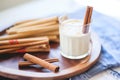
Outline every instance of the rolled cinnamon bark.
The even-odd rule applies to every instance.
[[[59,29],[59,25],[57,24],[53,25],[51,25],[49,26],[37,28],[33,28],[29,30],[20,30],[16,32],[19,33],[24,33],[35,34],[36,32],[40,34],[40,33],[44,33],[44,32],[57,30]]]
[[[50,39],[48,40],[54,42],[59,42],[59,40],[58,35],[54,35],[56,36],[46,36]]]
[[[49,44],[42,44],[40,45],[30,46],[26,48],[31,49],[36,49],[41,48],[39,49],[44,49],[48,48]]]
[[[58,39],[54,39],[56,40],[51,40],[51,42],[55,42],[59,43],[61,41]]]
[[[25,23],[26,23],[37,20],[38,19],[29,19],[31,20],[26,20],[20,21],[14,24],[15,27],[15,25],[19,25]]]
[[[31,42],[38,41],[48,40],[48,37],[44,36],[40,37],[30,38],[16,39],[8,40],[0,41],[0,45],[13,44],[17,44],[20,43],[18,44]]]
[[[17,44],[11,45],[4,45],[0,46],[0,49],[13,48],[14,48],[18,47],[16,48],[21,47],[32,46],[42,44],[48,44],[49,42],[49,40],[42,40],[44,41],[39,41],[26,43]]]
[[[53,31],[51,31],[39,34],[34,35],[36,36],[54,36],[59,35],[59,31],[57,30]]]
[[[23,61],[18,63],[19,67],[22,67],[31,65],[35,65],[36,64],[28,61]],[[50,59],[43,59],[46,61],[50,63],[54,62],[58,62],[59,61],[58,58],[54,58]]]
[[[9,53],[21,53],[32,52],[30,53],[39,52],[49,52],[50,50],[50,48],[43,49],[39,48],[33,49],[23,48],[25,49],[20,49]]]
[[[86,25],[88,23],[88,19],[90,10],[90,6],[87,6],[87,9],[85,14],[84,21],[83,25]]]
[[[15,51],[15,54],[16,53],[22,51],[24,51],[24,53],[27,52],[49,52],[50,50],[50,45],[48,44],[43,44],[39,45],[35,46],[37,45],[33,46],[30,46],[29,48],[29,46],[23,49],[22,49]],[[41,45],[47,45],[43,48],[42,49],[43,46]],[[13,52],[13,53],[14,53],[14,52]]]
[[[23,48],[23,47],[12,48],[4,49],[0,50],[0,54],[4,54],[13,53],[20,53],[33,52],[49,52],[50,51],[50,47],[49,44],[39,44],[41,45],[29,46]]]
[[[55,30],[58,31],[58,25],[54,25],[52,26],[47,27],[36,29],[30,30],[24,31],[26,30],[22,31],[21,31],[16,34],[4,36],[0,37],[0,40],[6,40],[13,39],[24,38],[34,36],[37,34],[41,34],[46,32],[55,31]]]
[[[20,25],[16,25],[17,28],[28,26],[33,26],[34,25],[46,23],[52,21],[58,21],[58,17],[54,16],[56,17],[52,17],[40,19],[33,21],[28,22]]]
[[[84,20],[82,32],[85,33],[87,33],[89,31],[89,27],[91,19],[93,8],[94,7],[87,6],[87,8]]]
[[[50,42],[60,42],[58,35],[52,35],[54,36],[50,35],[48,36],[46,37],[48,37]]]
[[[6,49],[0,50],[0,54],[3,54],[15,51],[15,50],[19,50],[21,48],[9,48],[11,49]]]
[[[54,72],[58,72],[59,70],[59,66],[54,65],[50,63],[49,63],[46,61],[34,56],[27,53],[24,55],[24,59],[25,59],[31,62],[39,65],[50,70]]]
[[[28,37],[32,35],[34,35],[29,33],[23,34],[24,33],[20,34],[16,34],[3,36],[0,37],[0,40],[4,40],[15,39]]]
[[[16,31],[25,30],[29,30],[37,28],[43,27],[43,28],[47,26],[49,27],[50,25],[54,25],[59,23],[56,21],[51,21],[46,23],[40,24],[39,24],[32,26],[26,26],[21,28],[13,27],[9,29],[6,31],[8,35],[9,34],[14,34],[18,32]]]
[[[93,7],[90,7],[90,9],[88,19],[88,25],[91,21],[92,14],[93,10]]]

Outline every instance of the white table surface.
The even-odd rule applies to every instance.
[[[117,18],[115,19],[120,19],[120,10],[117,9],[120,8],[120,1],[118,0],[1,0],[0,3],[0,31],[3,27],[5,28],[10,25],[15,23],[16,22],[27,19],[37,18],[40,17],[44,17],[48,15],[48,13],[49,11],[49,14],[60,13],[70,13],[71,11],[71,4],[72,6],[72,11],[77,9],[81,7],[81,5],[91,5],[95,8],[94,9],[104,14],[106,14],[110,16]],[[120,79],[116,78],[113,74],[111,70],[107,69],[109,70],[103,71],[103,72],[98,74],[90,79],[91,80],[120,80]],[[120,72],[120,68],[113,68],[113,70]]]

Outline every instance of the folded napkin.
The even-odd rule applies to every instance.
[[[96,11],[93,11],[92,20],[92,26],[91,24],[92,31],[96,32],[100,38],[101,40],[102,45],[102,49],[100,57],[98,61],[95,65],[85,72],[76,76],[70,78],[70,80],[87,80],[94,76],[95,75],[103,71],[108,69],[112,71],[117,78],[120,78],[120,74],[117,72],[116,72],[112,69],[110,69],[116,67],[120,66],[120,21],[119,21],[116,19],[106,15],[104,15]],[[76,18],[81,18],[83,15],[84,17],[83,12],[85,12],[85,9],[81,9],[83,10],[78,10],[73,13],[70,14],[71,17]]]

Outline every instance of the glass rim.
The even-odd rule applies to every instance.
[[[80,19],[68,19],[61,22],[60,22],[60,25],[72,25],[73,27],[74,25],[79,25],[79,26],[86,26],[91,24],[91,22],[87,24],[84,25],[83,20]],[[67,24],[67,21],[68,21],[68,23],[69,23],[69,21],[76,20],[77,22],[76,23],[78,23],[78,24]],[[81,22],[83,23],[81,24]],[[80,23],[79,23],[80,22]]]

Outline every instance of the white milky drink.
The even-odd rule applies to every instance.
[[[86,57],[88,54],[90,43],[90,33],[83,34],[82,31],[82,26],[83,22],[79,20],[69,19],[67,20],[66,20],[60,24],[59,33],[60,31],[60,50],[62,55],[67,58],[72,59],[80,59]]]

